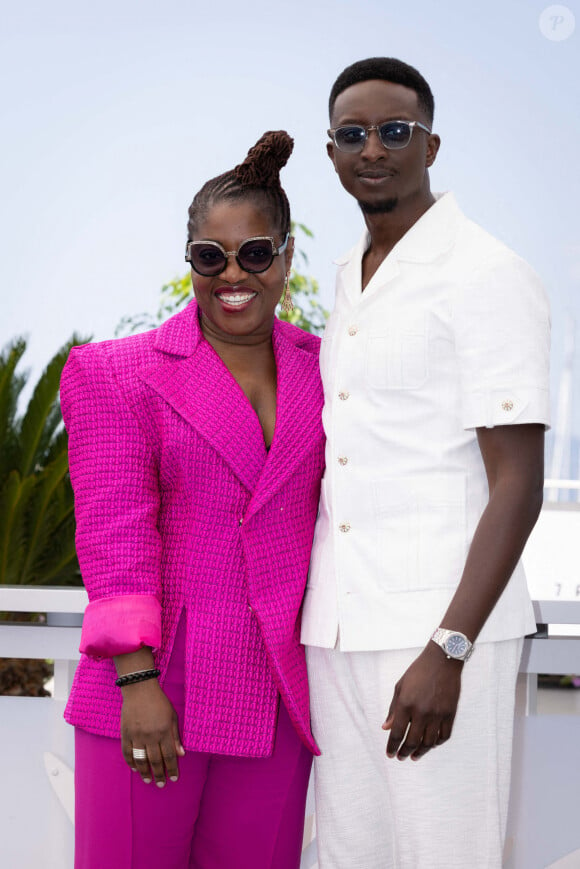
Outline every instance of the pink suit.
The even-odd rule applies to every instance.
[[[90,601],[83,626],[82,655],[65,715],[69,722],[96,735],[118,738],[121,698],[111,657],[147,644],[154,647],[163,685],[182,611],[185,625],[185,693],[181,737],[186,750],[258,758],[273,754],[279,695],[301,740],[311,752],[319,752],[311,733],[304,650],[299,641],[300,607],[305,586],[324,459],[324,440],[321,417],[323,399],[318,368],[319,339],[276,320],[272,338],[277,367],[277,420],[271,449],[267,453],[260,424],[245,395],[200,331],[197,304],[193,303],[154,332],[73,349],[64,371],[61,387],[62,410],[69,436],[70,471],[75,493],[78,556]]]

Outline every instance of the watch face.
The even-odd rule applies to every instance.
[[[451,634],[445,642],[445,647],[447,652],[451,657],[460,658],[464,656],[468,649],[468,643],[464,637],[458,634]]]

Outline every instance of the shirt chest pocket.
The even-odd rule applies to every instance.
[[[382,390],[408,390],[419,389],[426,381],[429,375],[429,339],[427,319],[425,316],[417,318],[408,316],[391,320],[380,329],[371,333],[367,340],[365,364],[365,376],[370,388]]]

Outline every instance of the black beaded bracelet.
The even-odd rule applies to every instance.
[[[159,677],[160,673],[160,670],[156,668],[151,668],[126,674],[118,677],[115,682],[115,685],[121,688],[127,685],[140,682]]]

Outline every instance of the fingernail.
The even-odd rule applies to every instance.
[[[134,773],[135,772],[137,771],[136,767],[131,767],[131,769]]]
[[[162,788],[165,786],[165,782],[163,781],[159,781],[157,782],[156,783],[157,787]]]
[[[151,779],[149,778],[145,778],[144,777],[143,782],[147,784],[151,783]]]
[[[178,781],[178,777],[176,776],[170,776],[170,780],[173,782],[177,782]]]

